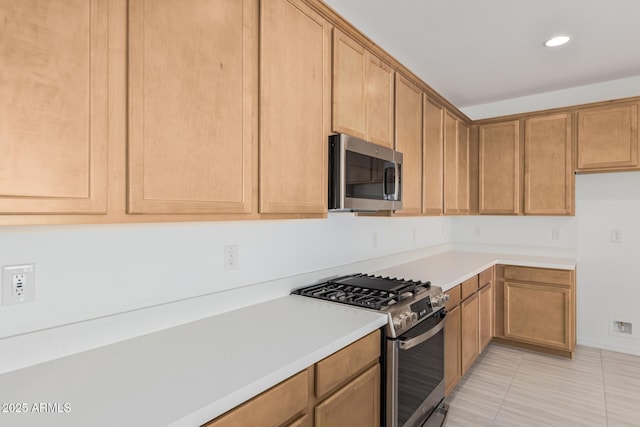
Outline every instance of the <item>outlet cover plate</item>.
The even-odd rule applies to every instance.
[[[2,269],[2,300],[1,305],[4,306],[21,304],[35,301],[35,264],[22,264],[20,265],[4,266]],[[19,293],[16,290],[16,283],[21,284]]]

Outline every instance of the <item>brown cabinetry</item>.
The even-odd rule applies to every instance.
[[[227,1],[200,0],[186,3],[171,1],[152,3],[133,0],[129,3],[129,181],[128,213],[246,213],[252,210],[253,161],[257,129],[258,21],[257,0]]]
[[[496,336],[503,338],[507,342],[572,358],[575,347],[575,276],[574,271],[511,266],[499,266],[500,276],[499,291],[496,295],[496,320]]]
[[[460,307],[461,313],[461,370],[462,374],[466,373],[469,368],[477,358],[479,353],[478,317],[478,294],[475,293],[461,303]]]
[[[396,149],[403,153],[402,174],[402,196],[403,208],[397,213],[408,214],[420,214],[422,209],[422,185],[423,181],[422,156],[422,91],[401,75],[396,74]]]
[[[479,353],[482,353],[493,337],[493,319],[494,315],[493,292],[493,273],[494,269],[491,268],[480,274],[480,288],[478,291],[478,319]]]
[[[381,415],[381,373],[379,361],[381,342],[380,330],[374,332],[320,361],[314,365],[277,385],[206,424],[207,427],[226,427],[266,425],[273,426],[304,426],[331,427],[341,425],[368,427],[380,425]]]
[[[330,66],[331,28],[327,21],[299,0],[274,0],[261,3],[260,94],[260,213],[323,213],[327,211],[327,138],[330,132]]]
[[[455,306],[450,309],[448,315],[444,331],[445,353],[445,371],[444,375],[445,381],[445,394],[449,394],[458,382],[462,375],[461,368],[461,345],[460,336],[461,322],[459,300]]]
[[[445,110],[444,115],[444,214],[464,214],[470,212],[470,151],[469,126],[449,112]]]
[[[518,120],[479,126],[478,154],[479,158],[479,214],[520,214],[520,124]]]
[[[103,1],[61,2],[54,0],[44,0],[37,2],[0,1],[1,30],[0,45],[1,80],[0,93],[0,212],[13,214],[52,213],[107,213],[108,95],[107,91],[109,32],[108,3]]]
[[[443,181],[444,171],[443,167],[444,153],[444,131],[443,127],[444,109],[441,105],[437,103],[425,95],[423,105],[423,160],[422,189],[423,193],[422,198],[422,213],[432,215],[441,215],[443,212]]]
[[[638,136],[638,102],[627,104],[578,110],[577,114],[578,130],[577,153],[577,170],[586,171],[593,170],[630,169],[639,167],[638,151],[640,142]]]
[[[338,29],[334,29],[333,42],[333,130],[367,140],[390,148],[394,147],[393,119],[394,115],[394,73],[391,67],[382,61],[350,37]]]
[[[574,174],[572,168],[572,137],[571,114],[556,114],[525,119],[524,145],[524,213],[528,215],[571,215],[573,211],[573,204]]]

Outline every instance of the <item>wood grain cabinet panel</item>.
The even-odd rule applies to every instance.
[[[462,121],[458,120],[458,128],[457,132],[458,140],[458,168],[457,172],[458,176],[457,183],[457,214],[470,214],[470,146],[469,133],[470,127]]]
[[[366,112],[366,139],[371,142],[394,149],[394,77],[395,73],[391,67],[375,56],[367,52],[365,66]]]
[[[444,209],[444,214],[456,214],[458,210],[458,138],[457,134],[458,130],[457,122],[457,118],[450,113],[449,111],[445,110],[444,115]]]
[[[445,388],[445,394],[449,394],[461,377],[462,373],[461,368],[461,319],[460,315],[461,313],[460,306],[458,305],[449,310],[444,331],[445,353],[445,370],[444,374]]]
[[[464,375],[477,358],[479,353],[478,311],[478,294],[475,293],[460,304],[461,316],[461,359],[462,375]]]
[[[490,342],[493,336],[493,312],[494,308],[493,301],[493,282],[490,282],[478,291],[479,316],[478,317],[479,347],[479,354],[483,351]]]
[[[479,214],[520,214],[520,139],[519,120],[479,126]]]
[[[640,142],[638,136],[638,103],[582,110],[577,112],[578,130],[577,155],[577,170],[589,170],[625,168],[637,168],[639,164],[638,154]]]
[[[339,30],[334,28],[333,39],[333,92],[332,127],[333,131],[348,134],[390,148],[394,148],[394,79],[395,73],[392,68],[350,37]]]
[[[352,427],[378,427],[380,423],[380,365],[378,363],[365,372],[321,403],[315,407],[315,427],[323,427],[347,426]]]
[[[187,2],[176,0],[151,1],[131,0],[129,4],[129,175],[128,213],[244,213],[252,211],[253,155],[257,133],[258,5],[257,0],[195,0]]]
[[[423,105],[423,180],[422,185],[423,191],[422,202],[423,200],[422,212],[431,215],[439,215],[443,213],[444,204],[443,181],[444,171],[443,167],[444,155],[444,108],[425,95]]]
[[[573,201],[574,175],[572,168],[572,139],[571,114],[557,114],[548,116],[530,118],[525,120],[524,165],[524,213],[528,215],[571,215],[573,210]]]
[[[260,213],[327,213],[327,139],[330,132],[331,84],[331,27],[327,21],[299,0],[272,0],[262,3],[261,16],[260,95]]]
[[[309,370],[305,370],[275,386],[236,408],[205,424],[204,427],[232,427],[281,426],[306,410],[309,397],[308,392]]]
[[[400,75],[396,75],[396,149],[403,153],[402,176],[402,195],[403,209],[397,212],[405,214],[420,214],[422,206],[422,92],[416,86]]]
[[[0,62],[1,66],[0,105],[0,213],[23,214],[48,213],[79,213],[98,214],[106,212],[107,200],[108,99],[107,92],[108,64],[108,2],[101,0],[74,1],[36,0],[17,1],[0,0]]]

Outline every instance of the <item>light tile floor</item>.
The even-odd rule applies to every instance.
[[[490,344],[446,400],[450,405],[446,427],[497,426],[504,427],[580,426],[617,427],[640,426],[640,357],[586,347],[578,346],[574,361],[496,344]]]

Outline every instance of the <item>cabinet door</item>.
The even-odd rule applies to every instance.
[[[380,409],[380,366],[378,363],[315,407],[315,427],[333,427],[347,424],[351,427],[376,427],[380,425],[381,414]]]
[[[331,28],[327,21],[299,0],[275,0],[262,3],[261,24],[260,169],[260,213],[323,213],[327,211],[327,139],[330,132],[330,59]]]
[[[375,56],[367,52],[365,73],[366,79],[366,139],[374,143],[394,149],[394,72],[392,68]]]
[[[334,132],[344,133],[364,139],[366,138],[365,108],[366,103],[365,80],[364,74],[366,59],[365,48],[337,29],[333,29],[333,86],[332,127]]]
[[[420,214],[422,205],[422,93],[417,87],[400,75],[396,75],[396,149],[403,153],[402,176],[402,196],[403,208],[399,213],[412,214]]]
[[[178,0],[151,1],[131,0],[129,4],[129,181],[128,213],[237,213],[250,212],[252,208],[253,151],[257,133],[257,0],[196,0],[185,2]]]
[[[461,329],[460,306],[456,306],[449,311],[444,331],[445,353],[445,371],[444,375],[445,381],[445,394],[449,394],[452,389],[454,388],[461,376]]]
[[[478,294],[476,293],[461,303],[461,357],[462,374],[463,376],[476,359],[478,357],[479,343],[478,320]]]
[[[518,214],[520,210],[520,143],[519,120],[480,126],[479,132],[479,214]]]
[[[639,149],[638,126],[638,104],[633,104],[584,110],[578,112],[578,135],[577,170],[639,167],[638,153]]]
[[[478,323],[479,337],[479,350],[480,354],[484,350],[491,340],[493,336],[493,283],[491,282],[478,291],[479,309]]]
[[[524,283],[504,281],[504,333],[507,338],[529,343],[566,350],[572,350],[572,325],[571,320],[573,316],[572,309],[572,290],[568,287],[538,284],[522,282]]]
[[[470,214],[470,155],[469,132],[469,126],[458,119],[458,169],[457,173],[458,177],[457,184],[457,213],[462,214]]]
[[[440,215],[443,211],[443,160],[444,140],[443,119],[444,111],[443,107],[436,103],[426,96],[424,96],[423,109],[423,180],[422,184],[423,192],[423,203],[422,210],[424,214]]]
[[[524,172],[524,213],[532,215],[572,215],[574,176],[572,169],[571,114],[560,114],[556,115],[525,119],[525,128],[524,159],[525,165]]]
[[[458,140],[457,133],[458,129],[456,117],[446,110],[444,116],[444,214],[454,214],[458,212]]]
[[[0,117],[0,213],[105,213],[107,198],[107,144],[108,2],[99,0],[64,2],[53,0],[31,1],[0,0]]]

